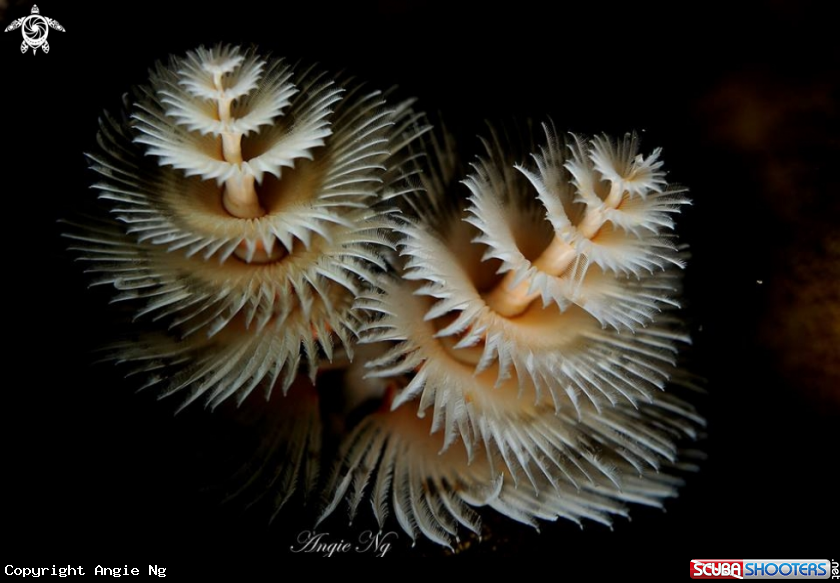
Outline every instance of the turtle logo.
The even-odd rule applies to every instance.
[[[26,53],[27,49],[31,47],[34,55],[39,47],[44,53],[48,53],[50,48],[47,39],[49,28],[64,32],[65,30],[57,21],[40,15],[37,5],[33,5],[30,15],[16,20],[6,27],[5,32],[9,32],[18,28],[22,28],[23,41],[21,45],[21,52]]]

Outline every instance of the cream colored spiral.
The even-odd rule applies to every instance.
[[[541,139],[530,137],[531,153],[516,150],[517,140],[493,132],[464,182],[471,196],[465,200],[457,195],[451,148],[437,146],[443,157],[424,178],[424,196],[407,205],[414,210],[398,228],[403,262],[400,272],[364,298],[366,308],[379,315],[365,326],[365,338],[381,349],[367,365],[369,378],[390,383],[380,410],[345,441],[344,464],[333,477],[330,512],[346,498],[352,515],[367,494],[381,523],[392,513],[411,537],[424,536],[447,546],[457,539],[460,525],[479,531],[475,507],[488,506],[516,520],[537,526],[537,519],[590,519],[609,524],[613,515],[626,513],[624,501],[659,506],[681,481],[672,474],[681,463],[680,444],[695,437],[703,422],[691,405],[674,395],[669,381],[682,380],[675,363],[681,346],[688,342],[677,315],[682,255],[674,237],[672,215],[688,202],[684,189],[667,186],[658,151],[641,156],[635,136],[560,139],[548,124]]]
[[[102,117],[98,150],[89,154],[102,207],[100,215],[74,224],[68,235],[98,284],[111,286],[134,320],[124,328],[130,339],[113,345],[111,354],[163,395],[181,396],[181,407],[198,400],[213,408],[231,398],[240,403],[256,392],[275,399],[258,405],[267,437],[255,451],[260,463],[245,463],[232,489],[273,501],[272,515],[297,493],[323,498],[322,521],[346,503],[352,518],[367,501],[382,527],[391,515],[406,534],[450,547],[464,532],[481,533],[480,511],[485,506],[526,524],[561,518],[609,523],[631,503],[659,506],[677,490],[685,440],[695,438],[704,421],[672,387],[686,382],[676,363],[688,340],[679,313],[684,252],[674,233],[674,215],[689,202],[684,189],[668,185],[658,149],[643,155],[635,135],[561,138],[550,124],[523,138],[491,130],[469,171],[460,170],[453,140],[444,132],[422,138],[427,127],[408,101],[391,104],[381,92],[249,49],[217,44],[156,65],[147,83],[127,96],[122,111]],[[338,442],[337,460],[322,460],[321,441]],[[318,376],[327,369],[338,371],[329,387]],[[319,482],[319,469],[325,462],[335,470]],[[324,423],[325,399],[335,417]]]
[[[103,117],[99,139],[101,150],[88,155],[101,180],[95,185],[109,215],[83,227],[81,251],[97,273],[97,282],[111,284],[119,291],[118,299],[134,305],[140,324],[155,330],[149,340],[127,346],[118,356],[149,372],[173,367],[159,379],[166,393],[185,392],[188,402],[202,397],[214,406],[232,394],[243,400],[257,386],[289,388],[304,361],[311,379],[323,363],[332,360],[336,349],[350,353],[361,321],[354,299],[376,282],[376,274],[386,268],[384,257],[392,244],[386,233],[388,208],[380,203],[394,193],[412,188],[406,180],[408,146],[423,129],[408,101],[390,106],[381,92],[354,83],[337,81],[318,69],[289,66],[285,61],[234,46],[220,45],[193,51],[153,68],[148,84],[134,91],[120,115]]]

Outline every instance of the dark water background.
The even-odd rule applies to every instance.
[[[622,574],[633,564],[677,577],[677,562],[702,556],[823,557],[840,554],[837,501],[838,423],[840,413],[840,58],[830,16],[815,3],[777,1],[754,7],[709,3],[652,6],[633,2],[621,10],[593,3],[510,3],[503,10],[416,1],[347,2],[339,9],[319,4],[234,2],[216,10],[203,4],[41,2],[41,13],[59,20],[68,32],[50,32],[50,54],[19,54],[20,33],[0,34],[4,207],[6,340],[3,398],[3,531],[14,540],[6,561],[15,564],[167,564],[170,574],[238,566],[282,578],[287,550],[306,523],[292,511],[268,527],[262,515],[241,515],[199,494],[193,469],[206,429],[200,410],[175,418],[150,395],[136,395],[118,371],[90,367],[91,351],[107,335],[106,293],[92,289],[64,251],[55,222],[93,196],[83,152],[93,148],[97,119],[103,107],[117,108],[120,94],[141,81],[154,60],[218,41],[250,44],[331,70],[346,69],[378,88],[398,85],[401,96],[418,96],[420,108],[441,112],[468,151],[485,122],[552,118],[559,129],[584,133],[641,131],[644,151],[661,145],[670,179],[689,186],[695,203],[681,220],[680,234],[693,250],[685,288],[695,346],[693,369],[708,380],[699,407],[708,420],[708,438],[698,445],[709,457],[664,512],[637,508],[611,531],[596,525],[544,524],[541,533],[490,518],[491,538],[461,554],[542,557],[563,575],[570,569]],[[440,555],[431,544],[399,545],[393,555]],[[9,7],[1,25],[29,13],[30,2]]]

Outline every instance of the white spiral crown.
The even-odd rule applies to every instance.
[[[108,205],[112,220],[101,219],[77,236],[85,259],[94,263],[98,283],[111,284],[120,292],[116,300],[139,302],[136,313],[173,336],[168,342],[156,331],[151,340],[129,343],[118,356],[153,374],[150,379],[164,383],[164,392],[188,391],[188,402],[202,396],[214,405],[234,393],[241,400],[261,383],[271,388],[278,377],[284,391],[292,384],[303,356],[312,379],[322,361],[332,360],[335,343],[351,352],[360,320],[353,301],[386,267],[382,256],[391,244],[385,233],[387,210],[378,203],[407,187],[404,159],[410,155],[407,146],[423,130],[407,102],[388,107],[380,91],[367,91],[359,84],[339,83],[312,68],[299,69],[249,50],[220,45],[211,49],[202,48],[154,67],[149,85],[139,88],[120,117],[105,116],[100,127],[100,151],[90,155],[92,166],[103,178],[94,186]]]
[[[352,517],[367,499],[381,525],[391,514],[407,534],[450,546],[463,530],[480,533],[479,508],[486,506],[528,525],[560,517],[609,523],[629,502],[660,506],[678,487],[682,440],[695,437],[703,421],[669,386],[682,378],[676,363],[681,346],[688,342],[678,317],[683,252],[673,233],[673,215],[689,202],[684,189],[668,186],[658,151],[640,155],[636,136],[560,139],[549,124],[540,140],[492,132],[462,185],[453,139],[445,133],[418,140],[427,128],[408,100],[391,106],[381,92],[239,47],[220,45],[193,51],[152,69],[149,83],[131,93],[119,114],[102,118],[97,151],[89,155],[105,213],[73,226],[68,235],[98,284],[111,286],[136,321],[126,326],[130,338],[112,346],[112,359],[125,362],[163,395],[182,395],[182,406],[199,399],[213,408],[231,398],[241,403],[257,390],[276,399],[257,405],[267,439],[253,454],[260,457],[234,476],[235,490],[271,500],[274,514],[296,494],[323,493],[322,521],[346,500]],[[340,443],[332,474],[319,481],[323,441]],[[319,382],[324,371],[337,370],[331,385]],[[341,421],[324,423],[327,408]]]
[[[456,538],[458,523],[476,531],[478,518],[468,507],[489,506],[514,519],[536,525],[536,519],[591,519],[610,524],[610,515],[626,513],[622,501],[659,506],[681,481],[668,475],[679,463],[678,442],[695,437],[702,420],[688,403],[663,390],[674,374],[679,345],[688,341],[674,315],[681,263],[670,216],[687,202],[684,189],[668,187],[656,151],[647,157],[638,154],[634,135],[615,142],[604,136],[561,143],[550,126],[545,126],[545,143],[525,166],[511,142],[494,133],[485,143],[486,156],[477,160],[465,183],[471,194],[463,207],[453,203],[451,163],[444,161],[424,179],[426,197],[408,205],[419,212],[399,226],[402,271],[364,299],[366,308],[380,315],[365,326],[365,339],[383,348],[368,364],[370,378],[389,381],[393,388],[383,399],[395,418],[380,411],[345,440],[343,464],[332,477],[332,493],[325,517],[347,497],[352,515],[367,492],[380,523],[392,511],[406,532],[448,545]]]

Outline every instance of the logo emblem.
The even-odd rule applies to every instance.
[[[737,559],[735,560],[691,560],[691,579],[786,579],[790,580],[827,579],[831,577],[831,562],[825,559],[798,560],[782,559]]]
[[[33,49],[34,55],[39,47],[45,53],[49,53],[49,46],[47,39],[49,28],[64,32],[65,30],[57,21],[40,15],[37,5],[33,5],[30,15],[16,20],[6,27],[5,32],[9,32],[18,28],[22,28],[23,41],[21,45],[21,52],[25,54],[29,47]]]

